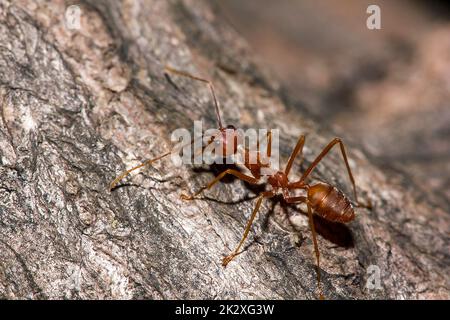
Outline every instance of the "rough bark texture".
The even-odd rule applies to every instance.
[[[278,88],[255,63],[245,43],[236,32],[219,19],[206,1],[86,1],[81,4],[81,30],[68,30],[64,23],[64,13],[69,1],[0,1],[0,153],[0,298],[270,298],[281,299],[316,298],[315,263],[307,220],[300,207],[286,207],[275,201],[267,201],[263,206],[243,253],[224,270],[220,259],[236,246],[253,206],[255,193],[243,183],[236,181],[220,184],[199,200],[184,202],[179,197],[181,191],[195,190],[214,177],[209,169],[197,170],[190,166],[176,167],[168,160],[129,178],[129,184],[110,192],[107,185],[122,170],[171,148],[170,133],[178,127],[191,128],[193,120],[204,119],[204,127],[215,127],[215,116],[206,87],[184,79],[164,77],[163,68],[165,63],[209,77],[216,86],[226,122],[241,127],[280,129],[281,154],[286,158],[300,133],[308,133],[304,168],[333,136],[286,103]],[[416,193],[414,183],[406,187],[369,162],[362,152],[348,144],[360,196],[373,202],[373,210],[357,209],[357,219],[346,226],[332,224],[317,219],[324,291],[328,298],[449,298],[449,214]],[[320,165],[314,177],[341,186],[348,195],[350,190],[344,166],[337,151]],[[367,267],[377,265],[381,272],[381,289],[366,289]]]

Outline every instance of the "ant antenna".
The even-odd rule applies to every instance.
[[[217,99],[215,93],[213,85],[210,81],[193,75],[189,73],[172,68],[166,65],[164,69],[165,69],[165,71],[173,73],[182,76],[190,78],[194,80],[200,81],[208,84],[209,87],[211,91],[214,102],[217,119],[218,124],[219,126],[219,130],[221,130],[224,128],[221,120],[219,104]]]

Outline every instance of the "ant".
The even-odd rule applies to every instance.
[[[291,182],[288,177],[294,161],[298,156],[302,157],[306,135],[301,135],[287,162],[286,166],[283,171],[271,169],[270,162],[265,162],[261,160],[258,140],[256,163],[250,163],[250,151],[246,148],[238,148],[237,144],[238,130],[233,126],[224,127],[220,118],[219,105],[211,82],[188,73],[165,66],[166,71],[208,84],[214,101],[219,134],[211,137],[207,144],[219,142],[223,144],[224,157],[244,151],[244,166],[249,170],[251,175],[246,174],[234,169],[228,169],[222,172],[207,185],[191,195],[181,194],[181,198],[185,200],[192,200],[205,190],[209,189],[226,176],[231,175],[252,185],[259,185],[262,181],[261,168],[268,168],[270,173],[267,177],[267,183],[272,188],[267,191],[263,191],[258,195],[254,209],[247,223],[242,237],[236,248],[222,260],[222,264],[225,268],[238,254],[249,233],[250,229],[264,199],[268,199],[280,194],[288,204],[306,203],[316,260],[317,284],[320,298],[324,299],[321,288],[320,267],[320,256],[315,228],[313,220],[314,213],[331,222],[347,223],[355,219],[355,212],[351,200],[335,187],[325,182],[318,182],[314,184],[307,183],[308,178],[319,163],[330,151],[335,145],[339,145],[340,149],[348,174],[353,189],[353,193],[356,203],[360,206],[371,208],[371,204],[363,205],[358,200],[355,182],[349,164],[344,144],[340,138],[334,138],[320,153],[304,172],[299,180]],[[111,190],[115,188],[118,182],[130,173],[142,167],[146,166],[171,154],[171,151],[162,155],[144,162],[137,166],[126,171],[117,177],[110,185]],[[266,154],[270,159],[271,153],[271,130],[267,135],[267,147]],[[289,191],[298,189],[306,191],[306,196],[292,196]],[[231,149],[226,145],[230,138],[234,143]]]

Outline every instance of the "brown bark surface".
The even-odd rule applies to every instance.
[[[214,82],[222,107],[223,120],[238,127],[280,129],[280,153],[286,159],[300,134],[307,134],[304,164],[294,166],[293,173],[298,176],[334,135],[311,117],[296,110],[275,81],[255,61],[245,41],[217,15],[207,1],[84,1],[81,5],[81,30],[70,30],[65,27],[64,13],[69,3],[62,1],[0,1],[0,298],[135,298],[164,299],[189,298],[312,299],[317,298],[315,264],[307,218],[299,206],[288,207],[275,200],[265,202],[253,227],[244,252],[224,269],[220,261],[238,242],[254,204],[255,191],[235,179],[218,185],[199,200],[185,202],[179,198],[180,192],[199,189],[214,176],[209,168],[175,167],[171,161],[162,161],[126,180],[127,184],[110,193],[107,186],[120,171],[171,149],[170,134],[176,128],[191,128],[194,120],[203,119],[205,128],[215,127],[215,116],[207,87],[184,79],[164,76],[163,68],[166,64],[207,77]],[[321,265],[324,291],[327,298],[449,298],[449,213],[417,190],[415,183],[393,178],[366,158],[354,142],[347,145],[360,197],[373,203],[373,210],[357,209],[357,219],[345,226],[316,220],[322,257]],[[315,170],[314,177],[335,184],[351,195],[346,171],[339,154],[335,151]],[[366,288],[371,264],[381,270],[381,288],[370,290]]]

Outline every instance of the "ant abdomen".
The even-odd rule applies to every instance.
[[[317,184],[310,186],[308,190],[308,199],[316,214],[330,221],[345,223],[353,220],[355,216],[354,210],[350,201],[343,193],[336,188],[326,183],[317,183]]]

